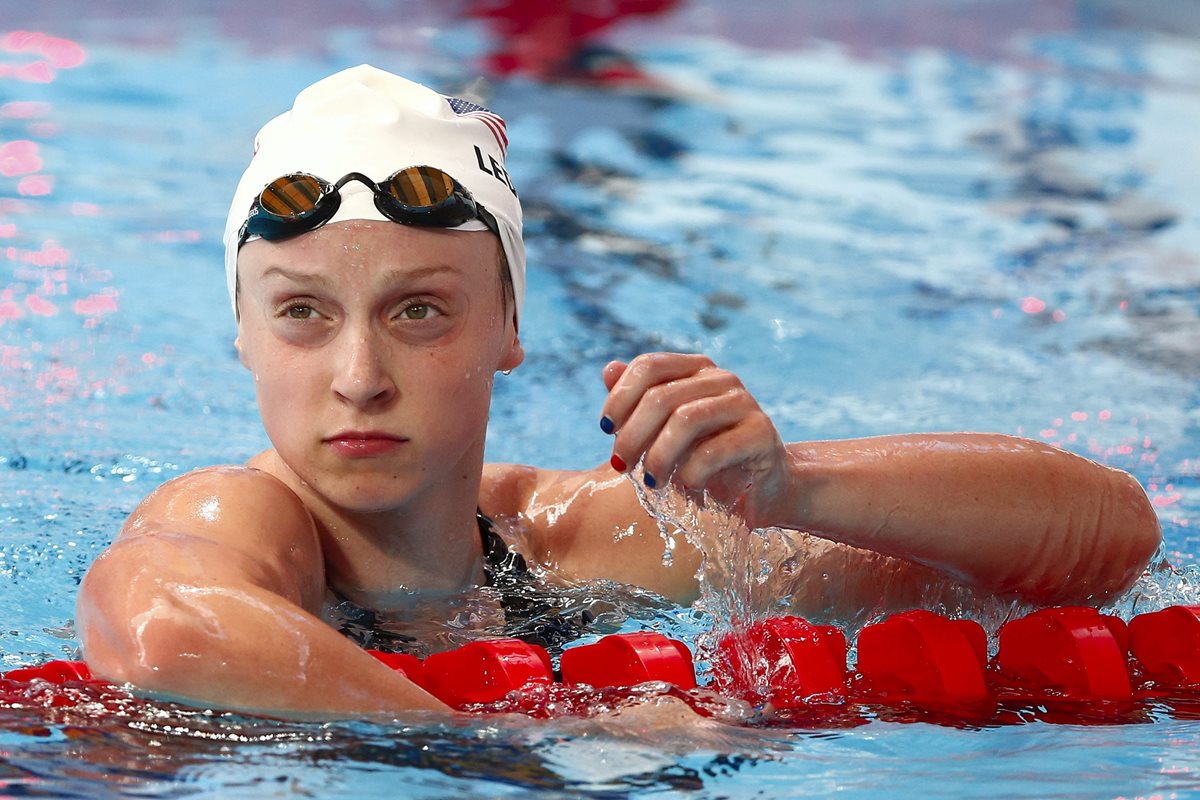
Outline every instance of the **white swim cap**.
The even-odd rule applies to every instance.
[[[377,182],[408,166],[432,166],[450,175],[472,194],[475,200],[495,217],[512,282],[518,320],[523,304],[525,284],[525,253],[522,235],[522,209],[504,166],[508,138],[503,119],[477,104],[438,94],[427,87],[368,65],[362,65],[333,74],[306,88],[296,97],[292,109],[269,121],[257,134],[254,155],[235,192],[224,234],[226,277],[231,300],[236,311],[238,235],[255,199],[266,185],[286,173],[305,172],[333,182],[352,172],[362,172]],[[342,203],[331,221],[358,219],[388,221],[375,205],[373,192],[360,182],[350,182],[340,190]],[[481,221],[473,220],[456,229],[487,230]]]

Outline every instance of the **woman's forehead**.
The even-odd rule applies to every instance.
[[[332,276],[366,273],[382,277],[384,273],[419,275],[435,271],[446,273],[460,272],[466,277],[494,268],[498,258],[499,243],[489,231],[453,231],[369,220],[352,220],[330,224],[296,237],[272,242],[257,240],[247,243],[239,255],[239,270],[244,278],[328,274]]]

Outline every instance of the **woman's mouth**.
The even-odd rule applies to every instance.
[[[368,458],[392,454],[401,448],[408,440],[403,437],[384,432],[372,431],[343,431],[325,439],[324,443],[338,455],[347,458]]]

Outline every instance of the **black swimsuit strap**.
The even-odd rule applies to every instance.
[[[477,509],[476,517],[482,543],[485,573],[487,578],[487,585],[494,586],[498,583],[504,584],[511,583],[513,578],[527,576],[529,571],[526,561],[520,554],[510,550],[501,537],[496,533],[493,521]]]
[[[566,615],[560,610],[564,599],[553,590],[540,585],[540,581],[520,554],[509,549],[494,528],[494,522],[477,510],[477,523],[482,544],[486,586],[496,593],[505,616],[507,634],[548,648],[554,656],[561,652],[562,645],[586,633],[593,616],[589,609],[575,610]],[[413,637],[395,629],[397,621],[372,609],[362,607],[342,597],[333,587],[328,587],[338,601],[339,630],[361,646],[391,652],[421,652],[419,645]]]

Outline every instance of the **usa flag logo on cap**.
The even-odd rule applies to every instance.
[[[508,141],[506,133],[506,126],[503,119],[483,106],[457,98],[445,97],[454,113],[460,116],[476,119],[484,123],[492,133],[500,149],[502,157],[506,155]]]

